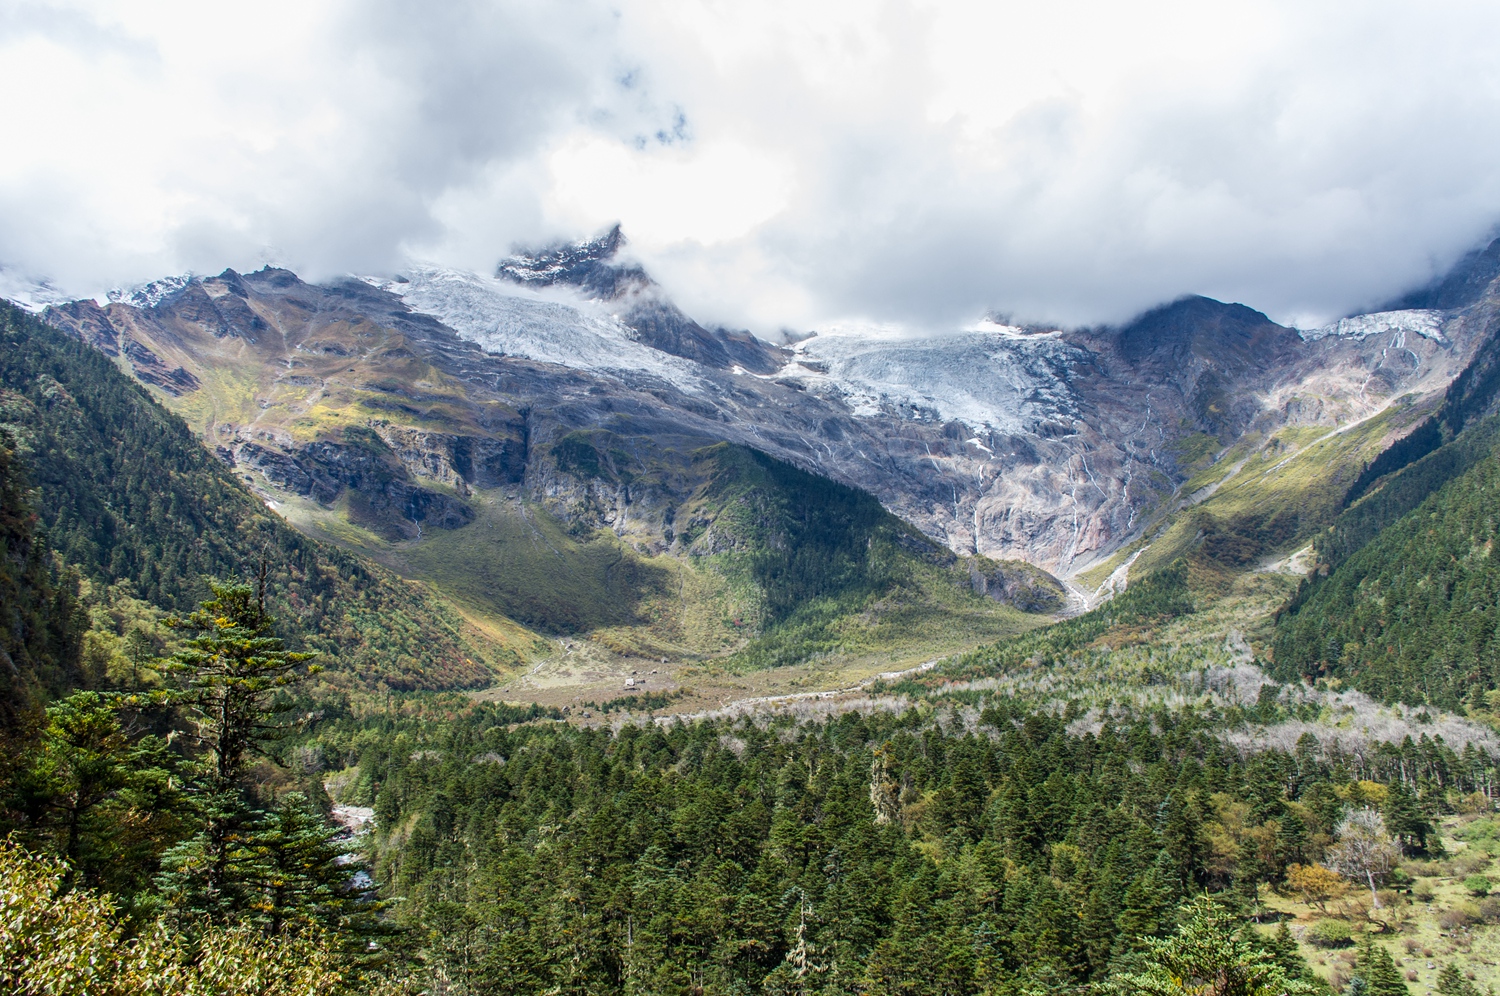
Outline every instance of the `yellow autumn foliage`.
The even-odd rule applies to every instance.
[[[0,993],[4,996],[211,996],[334,996],[349,981],[332,945],[315,932],[269,937],[253,928],[206,926],[190,941],[160,920],[136,937],[127,937],[114,902],[107,896],[65,887],[66,865],[54,859],[36,856],[8,841],[0,841]]]

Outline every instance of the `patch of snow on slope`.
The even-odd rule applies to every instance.
[[[411,310],[436,318],[463,337],[491,352],[592,371],[637,372],[657,376],[685,390],[696,391],[701,385],[694,363],[636,342],[634,331],[613,316],[580,300],[570,302],[560,291],[549,295],[519,289],[515,284],[459,270],[422,266],[407,271],[407,281],[381,281],[376,285],[401,297]]]
[[[1342,319],[1335,323],[1312,330],[1299,330],[1299,335],[1306,341],[1312,341],[1334,335],[1347,337],[1362,338],[1387,332],[1411,332],[1442,344],[1448,342],[1442,332],[1443,315],[1440,311],[1421,309],[1410,309],[1361,315]]]
[[[1013,434],[1028,430],[1045,420],[1076,418],[1076,402],[1067,380],[1070,369],[1088,357],[1084,351],[1052,334],[1029,334],[1015,328],[984,323],[985,328],[946,334],[906,335],[883,327],[837,327],[794,345],[795,360],[775,377],[798,380],[810,389],[838,392],[856,416],[871,417],[890,411],[914,408],[942,419]]]

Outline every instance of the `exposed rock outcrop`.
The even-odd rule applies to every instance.
[[[273,484],[330,506],[348,493],[351,519],[392,538],[414,535],[424,526],[454,530],[471,522],[474,512],[460,499],[416,485],[403,464],[374,431],[350,427],[344,431],[345,442],[318,440],[289,452],[251,442],[242,443],[235,457],[236,463],[259,471]]]
[[[975,557],[968,561],[972,588],[977,593],[1014,606],[1024,612],[1052,614],[1063,610],[1067,600],[1067,591],[1063,584],[1046,572],[1020,561],[995,562],[983,557]]]

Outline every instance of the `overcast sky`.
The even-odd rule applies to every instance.
[[[34,3],[0,0],[0,82],[7,139],[0,155],[0,265],[84,294],[186,270],[252,269],[272,260],[312,277],[397,271],[411,257],[487,271],[511,246],[590,234],[618,219],[645,264],[695,317],[769,331],[855,318],[936,329],[993,311],[1070,324],[1116,320],[1186,292],[1237,300],[1303,325],[1373,304],[1426,279],[1493,233],[1500,214],[1500,3],[1412,2],[898,2],[823,0],[538,0],[531,2]]]

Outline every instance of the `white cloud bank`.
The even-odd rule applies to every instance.
[[[1489,234],[1500,217],[1500,5],[1450,2],[1027,2],[592,0],[431,4],[263,2],[253,5],[16,1],[0,6],[0,85],[8,140],[0,161],[0,263],[83,294],[168,273],[279,261],[311,276],[395,270],[411,255],[486,272],[514,244],[589,233],[619,219],[643,259],[692,314],[767,331],[846,318],[945,326],[992,309],[1067,323],[1113,320],[1189,291],[1246,302],[1285,320],[1315,321],[1371,304],[1425,280]]]

